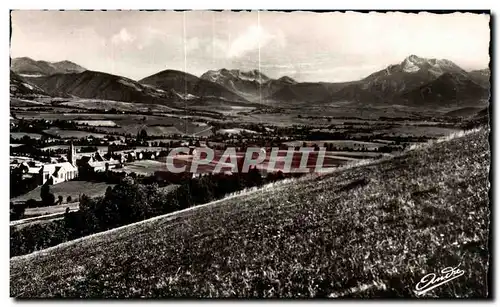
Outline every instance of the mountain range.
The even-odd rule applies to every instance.
[[[216,99],[228,103],[257,103],[284,106],[290,103],[324,103],[344,101],[368,104],[398,104],[416,106],[443,105],[465,103],[489,99],[490,77],[490,69],[485,69],[468,72],[447,59],[428,59],[410,55],[398,64],[391,65],[360,80],[340,83],[316,82],[299,82],[287,76],[276,79],[271,78],[257,70],[245,71],[224,69],[207,71],[199,77],[178,70],[165,70],[136,81],[124,77],[88,70],[70,61],[54,62],[36,61],[26,57],[11,59],[11,89],[14,81],[18,86],[18,92],[26,93],[31,91],[18,84],[32,86],[35,92],[53,96],[90,98],[116,100],[128,102],[169,103],[194,100],[200,103],[207,99]]]

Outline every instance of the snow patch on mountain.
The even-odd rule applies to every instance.
[[[405,59],[402,64],[402,69],[404,72],[411,73],[416,72],[420,70],[420,67],[415,63],[408,59]]]
[[[219,83],[223,83],[227,80],[238,80],[254,82],[260,83],[262,84],[269,81],[271,79],[257,70],[246,71],[242,71],[235,69],[231,70],[225,69],[221,69],[219,70],[211,70],[202,75],[201,78],[214,82]]]
[[[36,89],[31,85],[27,83],[22,83],[24,86],[31,90],[32,90]]]
[[[184,100],[189,100],[198,99],[199,97],[195,95],[189,93],[183,94],[185,93],[179,93],[176,91],[172,89],[171,92],[178,96],[180,98]]]

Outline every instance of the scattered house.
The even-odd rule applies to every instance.
[[[103,172],[117,167],[122,163],[118,160],[112,159],[105,161],[91,161],[87,162],[87,166],[89,170],[91,170],[95,172]]]
[[[109,160],[103,157],[103,155],[99,151],[87,156],[83,156],[78,162],[78,166],[92,172],[103,172],[112,169],[117,168],[122,163],[120,160],[111,158]]]
[[[11,164],[11,169],[14,170],[14,169],[20,172],[21,172],[23,179],[31,178],[34,177],[38,177],[42,164],[38,162],[32,161],[23,161],[23,162],[15,164]]]

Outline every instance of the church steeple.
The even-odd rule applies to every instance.
[[[68,162],[69,162],[74,166],[76,166],[76,151],[72,141],[71,140],[69,151],[68,158]]]

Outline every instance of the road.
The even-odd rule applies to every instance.
[[[34,208],[27,208],[24,214],[28,216],[33,215],[38,215],[36,216],[18,220],[11,221],[9,226],[21,227],[25,226],[49,221],[62,218],[66,212],[66,208],[70,208],[70,212],[79,211],[79,201],[74,203],[54,206]]]

